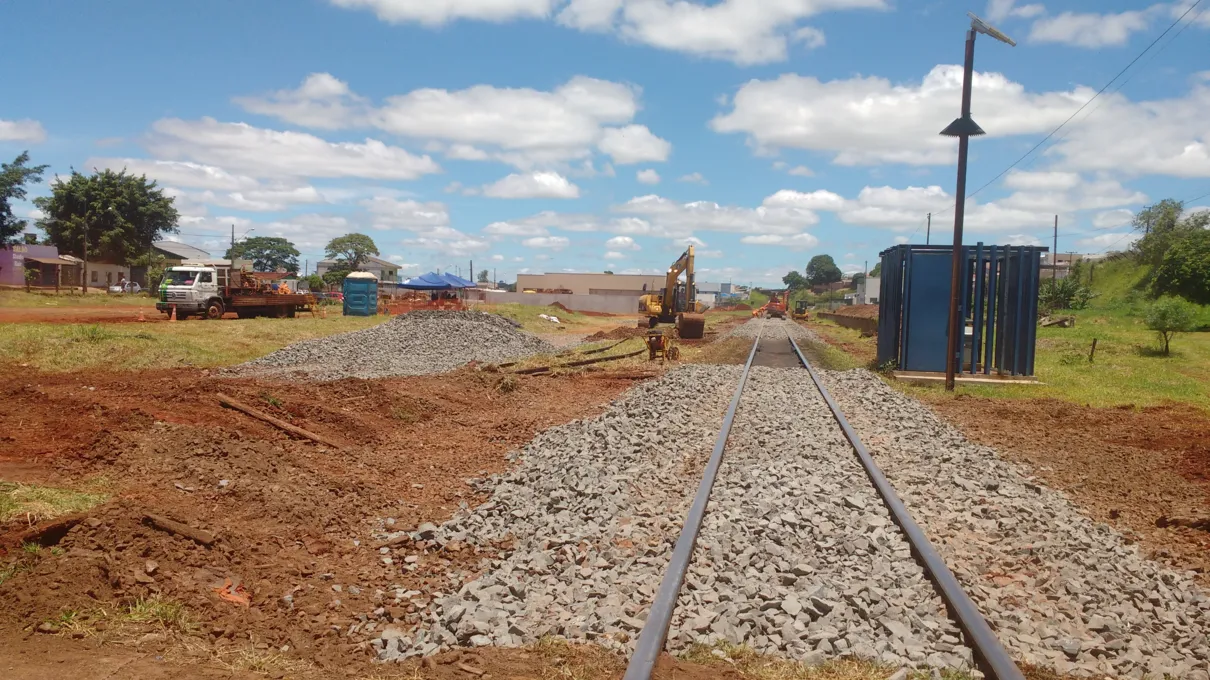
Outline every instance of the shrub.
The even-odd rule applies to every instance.
[[[1055,310],[1078,310],[1087,308],[1090,301],[1096,296],[1089,287],[1082,284],[1075,276],[1062,279],[1046,279],[1041,282],[1039,289],[1039,310],[1046,315]]]
[[[1169,347],[1171,339],[1180,332],[1187,332],[1193,328],[1195,317],[1195,309],[1191,304],[1182,299],[1169,297],[1159,299],[1148,308],[1146,315],[1145,322],[1148,329],[1156,332],[1162,343],[1162,351],[1166,357],[1169,353]]]

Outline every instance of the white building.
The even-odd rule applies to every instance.
[[[879,300],[880,287],[881,281],[880,277],[871,277],[867,276],[862,282],[858,283],[855,293],[852,296],[853,304],[878,304]]]
[[[365,262],[359,267],[359,271],[371,273],[375,275],[380,282],[398,282],[399,265],[373,256],[368,256]],[[322,275],[334,268],[338,264],[336,260],[322,260],[317,263],[317,274]]]

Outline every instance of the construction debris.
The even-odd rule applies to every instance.
[[[255,409],[222,394],[218,394],[217,399],[222,405],[239,411],[270,424],[282,430],[338,450],[343,450],[343,446],[330,439],[296,426]]]

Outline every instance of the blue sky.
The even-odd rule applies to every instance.
[[[353,231],[366,233],[409,274],[446,267],[494,268],[502,279],[540,271],[662,271],[689,242],[697,245],[705,279],[773,283],[822,252],[854,272],[895,242],[923,242],[926,213],[933,212],[933,242],[951,239],[956,144],[935,134],[958,114],[966,10],[978,11],[1019,42],[1014,49],[981,35],[977,43],[973,116],[990,134],[971,142],[970,190],[981,187],[1062,122],[1182,14],[1193,0],[1147,5],[1119,0],[920,2],[882,0],[388,0],[16,2],[0,0],[0,40],[24,59],[6,72],[0,102],[0,155],[8,159],[25,149],[56,172],[107,167],[145,173],[173,192],[183,216],[179,239],[221,254],[231,233],[288,236],[314,265],[329,238]],[[1037,152],[967,203],[967,242],[1050,244],[1053,215],[1059,214],[1060,251],[1094,252],[1128,246],[1130,211],[1165,197],[1191,199],[1210,192],[1210,3],[1204,0],[1116,85]]]

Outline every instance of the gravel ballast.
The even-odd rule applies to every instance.
[[[440,373],[456,369],[471,361],[501,363],[555,350],[550,344],[522,331],[516,323],[496,315],[469,311],[436,311],[420,310],[407,313],[368,329],[300,342],[228,370],[227,374],[265,376],[299,375],[318,380],[353,378],[367,379]]]
[[[669,633],[669,649],[726,641],[813,663],[847,655],[902,666],[966,667],[971,655],[875,494],[805,371],[755,367],[745,392],[695,555]],[[447,646],[522,645],[547,635],[597,643],[622,651],[631,652],[663,573],[740,369],[733,366],[692,366],[675,369],[653,383],[635,389],[599,419],[552,429],[523,450],[521,466],[497,482],[490,501],[441,527],[427,529],[437,541],[487,542],[513,536],[516,549],[454,594],[436,597],[419,628],[386,632],[373,643],[380,660],[393,660],[437,652]],[[785,338],[785,330],[770,328],[769,335]]]
[[[512,471],[484,482],[493,490],[489,501],[438,527],[421,527],[415,534],[442,545],[452,541],[481,546],[512,538],[516,545],[506,558],[485,564],[486,573],[450,594],[436,596],[420,629],[402,631],[391,627],[373,641],[380,660],[397,660],[459,645],[516,646],[549,634],[575,640],[594,640],[615,648],[637,633],[659,580],[739,374],[735,367],[688,366],[674,369],[658,379],[633,388],[595,419],[576,421],[544,431],[519,453],[520,462]]]
[[[1144,557],[1116,531],[1083,515],[1062,493],[1042,485],[1017,465],[1002,460],[993,449],[970,442],[921,403],[898,392],[868,371],[822,372],[826,385],[915,517],[1014,657],[1068,674],[1139,678],[1166,677],[1199,680],[1210,678],[1210,601],[1188,574],[1171,571]]]

